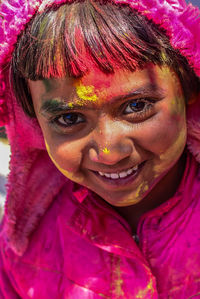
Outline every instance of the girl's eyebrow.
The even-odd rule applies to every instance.
[[[144,86],[141,87],[136,90],[132,91],[129,93],[124,95],[120,95],[113,98],[108,102],[110,102],[112,103],[116,101],[129,99],[129,98],[137,96],[142,97],[149,96],[153,97],[160,98],[164,97],[166,95],[165,91],[161,88],[159,88],[157,84],[156,84],[149,83]]]
[[[77,109],[81,110],[86,109],[90,109],[88,110],[94,109],[94,103],[92,103],[92,106],[88,105],[86,106],[82,100],[77,100],[77,103],[74,103],[70,102],[63,98],[57,97],[59,98],[54,98],[45,100],[40,109],[40,114],[52,114],[52,115],[60,112],[64,112]],[[114,97],[108,102],[111,103],[111,104],[116,101],[124,100],[128,99],[132,97],[139,96],[143,97],[149,95],[156,98],[161,98],[165,96],[165,94],[164,90],[153,84],[149,84],[145,86],[131,92],[127,94]]]
[[[47,113],[50,114],[56,114],[56,113],[65,111],[74,109],[78,109],[82,108],[82,106],[77,104],[69,103],[67,103],[64,99],[60,98],[56,98],[52,99],[47,99],[42,105],[40,109],[40,113],[43,114]]]

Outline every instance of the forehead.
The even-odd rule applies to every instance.
[[[94,68],[80,79],[76,79],[68,77],[55,79],[46,79],[38,81],[29,81],[29,85],[34,99],[39,97],[42,101],[55,97],[60,97],[67,100],[76,100],[78,98],[84,101],[89,101],[104,100],[108,101],[114,98],[126,95],[131,92],[139,93],[151,91],[158,88],[163,89],[170,86],[176,86],[178,85],[173,83],[177,82],[177,76],[167,67],[161,67],[150,64],[144,69],[133,72],[126,70],[117,70],[112,74],[105,74],[98,69]]]

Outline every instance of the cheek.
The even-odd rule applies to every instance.
[[[72,145],[70,146],[64,146],[56,147],[54,144],[51,148],[50,142],[49,145],[45,139],[45,143],[48,154],[54,164],[63,175],[75,182],[80,183],[84,180],[82,176],[78,171],[81,161],[81,151],[78,150],[77,145],[76,147]]]
[[[165,160],[170,159],[168,160],[172,160],[174,159],[181,154],[184,148],[186,143],[187,131],[186,120],[185,111],[185,107],[183,103],[183,99],[181,100],[176,99],[177,105],[172,109],[169,108],[168,116],[166,124],[165,139],[166,137],[166,148],[160,156],[160,159],[164,161]]]
[[[167,105],[165,106],[163,105],[160,110],[160,111],[156,116],[152,122],[146,123],[141,136],[143,136],[142,141],[142,146],[152,153],[160,156],[165,153],[168,149],[172,148],[172,150],[184,147],[185,143],[186,135],[186,122],[185,113],[184,109],[178,110],[177,112],[171,109]]]
[[[182,130],[180,130],[178,135],[175,141],[159,156],[160,161],[161,162],[154,166],[154,171],[157,175],[155,176],[157,176],[171,166],[176,162],[181,155],[185,147],[187,134],[186,133],[186,128],[182,128]]]
[[[160,175],[159,174],[164,172],[176,163],[180,157],[186,145],[187,131],[185,113],[183,110],[181,113],[177,113],[173,111],[173,113],[170,113],[168,118],[168,122],[165,123],[166,127],[165,128],[165,133],[162,139],[163,146],[160,146],[161,150],[158,156],[158,160],[153,169],[156,176],[156,177]]]

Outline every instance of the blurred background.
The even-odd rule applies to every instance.
[[[8,166],[10,154],[10,149],[6,136],[5,129],[0,127],[0,220],[3,214],[3,210],[6,194],[6,190],[5,186],[6,182],[6,178],[8,174],[9,170]]]
[[[200,7],[200,0],[189,0],[185,1],[188,3],[192,3],[192,4]]]

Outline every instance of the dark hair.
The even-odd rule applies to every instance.
[[[199,92],[199,80],[185,58],[177,50],[173,49],[170,43],[165,31],[146,18],[130,8],[128,5],[117,5],[109,1],[105,1],[83,0],[69,4],[65,4],[58,7],[55,6],[45,10],[43,14],[36,14],[19,37],[13,56],[11,64],[11,80],[14,92],[18,100],[21,104],[25,112],[30,116],[35,116],[31,97],[27,83],[27,79],[38,80],[45,78],[60,77],[66,76],[79,77],[83,76],[90,68],[91,62],[96,64],[100,70],[106,73],[112,73],[118,68],[124,68],[132,71],[143,68],[145,64],[150,62],[161,66],[166,65],[173,69],[179,77],[186,100],[187,101],[191,95]]]

